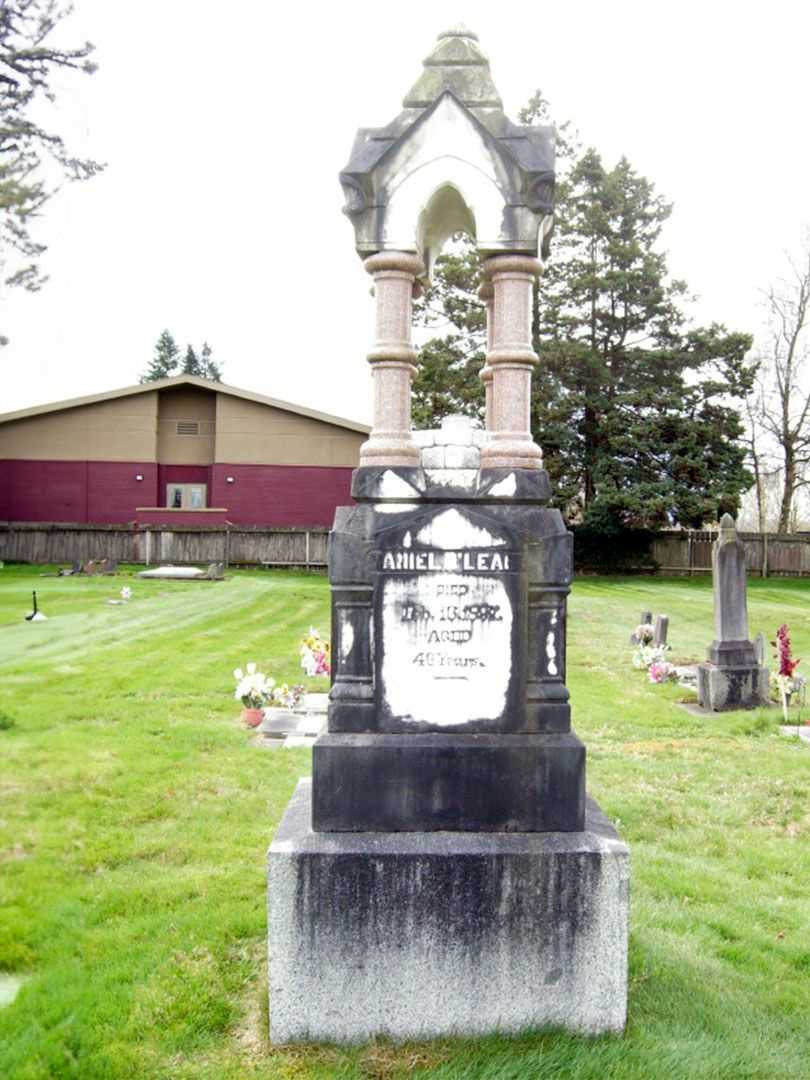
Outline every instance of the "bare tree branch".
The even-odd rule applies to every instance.
[[[778,532],[788,532],[795,515],[795,495],[801,489],[810,485],[810,310],[810,230],[807,230],[799,257],[788,259],[791,274],[768,288],[764,294],[768,320],[767,339],[758,356],[759,368],[754,389],[747,403],[752,461],[757,453],[756,441],[758,430],[771,438],[778,456],[782,484],[778,528]]]

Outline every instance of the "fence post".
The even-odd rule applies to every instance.
[[[687,550],[688,576],[691,578],[693,571],[693,534],[691,529],[689,529],[687,537]]]
[[[152,530],[148,525],[146,530],[145,553],[145,564],[148,568],[151,564],[152,531]]]
[[[229,563],[230,541],[230,523],[226,521],[225,523],[224,544],[224,567],[228,569]]]
[[[310,567],[310,532],[308,528],[305,534],[305,568],[308,570]]]
[[[768,532],[762,532],[762,555],[761,578],[768,578]]]

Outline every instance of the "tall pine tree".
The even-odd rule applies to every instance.
[[[749,335],[728,332],[721,326],[690,330],[679,305],[686,292],[685,284],[668,279],[665,256],[657,249],[661,230],[672,209],[624,159],[608,171],[594,150],[579,151],[568,124],[563,126],[563,172],[558,184],[555,236],[550,259],[535,292],[534,347],[540,358],[533,381],[532,426],[552,479],[557,502],[570,517],[604,530],[679,524],[695,526],[737,506],[740,494],[749,484],[739,416],[731,402],[744,396],[752,379],[743,362],[751,343]],[[484,312],[475,295],[481,277],[477,255],[469,239],[457,238],[451,252],[437,261],[436,280],[416,309],[417,322],[431,329],[449,329],[424,343],[414,387],[414,416],[418,426],[430,426],[449,411],[480,415],[484,396],[476,377],[484,358]],[[521,116],[521,121],[547,120],[546,104],[538,93]]]
[[[180,374],[190,375],[216,382],[222,382],[222,367],[214,361],[211,346],[205,341],[199,355],[190,343],[181,359],[181,353],[172,335],[168,330],[164,330],[158,338],[152,360],[140,379],[141,383],[154,381]]]
[[[181,374],[202,377],[201,365],[196,353],[191,344],[188,343],[180,371]]]
[[[153,357],[147,369],[140,377],[140,382],[144,383],[159,380],[176,375],[180,359],[180,352],[171,332],[167,329],[162,331],[155,345]]]
[[[59,109],[48,108],[67,87],[63,74],[70,70],[92,74],[97,68],[90,58],[94,48],[89,42],[75,48],[65,48],[60,22],[70,15],[73,5],[56,0],[4,0],[0,5],[0,276],[6,286],[18,286],[36,292],[47,279],[38,263],[47,247],[33,236],[31,230],[45,205],[58,189],[57,179],[60,174],[73,181],[90,178],[104,167],[96,161],[73,157],[59,132],[41,125],[60,115]]]
[[[211,346],[206,342],[204,342],[201,350],[200,359],[200,372],[202,377],[217,382],[222,382],[222,372],[220,366],[213,360]]]
[[[743,398],[751,383],[743,358],[751,345],[750,335],[728,332],[721,326],[690,330],[679,304],[687,290],[683,282],[668,280],[665,256],[657,248],[661,230],[672,209],[624,159],[607,171],[595,150],[586,150],[567,177],[554,254],[537,289],[534,346],[541,360],[533,394],[533,425],[560,498],[571,512],[603,530],[625,526],[698,525],[727,511],[736,511],[740,495],[749,485],[739,413],[729,402]]]
[[[482,420],[484,409],[484,395],[479,373],[484,361],[486,342],[486,311],[477,298],[477,290],[483,278],[477,253],[470,240],[458,237],[452,245],[452,250],[440,257],[433,281],[422,297],[414,303],[414,322],[431,330],[450,328],[443,335],[430,337],[420,348],[418,374],[413,384],[412,399],[412,419],[416,428],[430,428],[446,415],[462,412]]]

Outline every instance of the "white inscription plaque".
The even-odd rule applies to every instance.
[[[470,523],[455,511],[447,511],[415,536],[416,543],[436,545],[418,548],[408,533],[400,546],[384,551],[381,562],[382,686],[385,705],[392,716],[404,722],[422,723],[437,727],[456,726],[473,721],[495,720],[503,714],[512,672],[512,631],[514,614],[504,577],[516,569],[514,553],[506,550],[505,541]]]

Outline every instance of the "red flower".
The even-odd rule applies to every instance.
[[[791,654],[791,644],[788,631],[788,626],[782,623],[777,632],[777,640],[775,644],[777,648],[777,656],[779,663],[779,674],[792,677],[795,670],[798,666],[801,660],[793,660]]]

